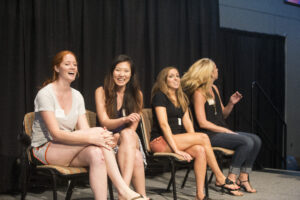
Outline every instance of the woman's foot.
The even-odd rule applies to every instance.
[[[132,200],[143,200],[147,198],[145,198],[141,195],[139,195],[137,196],[129,199]]]
[[[206,196],[202,196],[204,197],[199,198],[201,197],[196,197],[195,200],[209,200],[211,199]]]
[[[240,187],[234,182],[228,178],[223,178],[225,179],[221,181],[217,180],[216,181],[215,185],[218,187],[223,187],[227,189],[234,190],[238,190]]]
[[[247,192],[250,193],[255,193],[257,192],[256,189],[254,189],[251,185],[249,180],[248,179],[244,180],[241,180],[241,178],[238,178],[237,183],[237,184]]]
[[[126,196],[121,196],[119,193],[118,199],[121,200],[148,200],[148,198],[145,198],[140,194],[134,192],[130,192],[130,194],[126,194]]]
[[[223,183],[221,183],[217,181],[216,181],[215,185],[218,187],[221,187],[221,191],[223,192],[227,191],[227,193],[235,196],[243,196],[243,193],[239,191],[239,186],[231,180],[227,178],[226,178]]]

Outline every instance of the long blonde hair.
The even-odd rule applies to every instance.
[[[202,58],[194,63],[189,69],[183,76],[181,80],[182,87],[184,92],[187,94],[189,98],[191,98],[195,91],[199,88],[203,91],[206,99],[212,98],[212,96],[209,91],[210,87],[211,86],[213,82],[212,75],[215,65],[214,61],[208,58]]]
[[[174,103],[174,105],[176,105],[174,101],[170,98],[170,95],[168,91],[167,79],[168,73],[171,69],[174,69],[178,71],[178,69],[174,67],[170,66],[172,67],[167,67],[163,69],[160,71],[152,88],[151,95],[151,101],[157,92],[161,91],[162,92],[168,97],[170,101]],[[178,88],[175,93],[176,95],[177,101],[179,105],[182,109],[185,112],[188,107],[189,102],[187,97],[183,91],[181,85]]]

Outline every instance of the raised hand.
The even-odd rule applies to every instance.
[[[127,123],[138,122],[140,119],[140,114],[136,113],[131,113],[131,114],[125,117],[126,124]]]
[[[237,91],[230,97],[229,103],[230,103],[234,105],[240,101],[243,96]]]

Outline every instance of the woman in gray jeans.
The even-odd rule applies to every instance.
[[[207,133],[211,141],[211,145],[224,148],[231,149],[235,151],[229,170],[228,178],[239,185],[247,192],[254,193],[257,191],[250,185],[249,178],[249,174],[252,170],[253,165],[261,146],[261,140],[257,135],[243,132],[235,132],[229,129],[225,121],[231,112],[235,104],[241,100],[242,96],[239,92],[236,92],[231,96],[228,104],[224,106],[221,100],[218,89],[213,83],[218,77],[218,69],[213,61],[207,58],[203,58],[195,62],[184,75],[181,81],[183,89],[190,98],[192,103],[192,111],[194,118],[194,125],[196,133],[199,131]]]

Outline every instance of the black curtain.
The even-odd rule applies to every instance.
[[[130,55],[137,66],[145,101],[145,107],[149,106],[150,90],[157,74],[164,66],[174,65],[183,73],[196,60],[201,57],[207,57],[216,58],[217,38],[219,24],[218,1],[214,0],[100,0],[0,0],[0,44],[0,60],[2,95],[1,93],[0,159],[2,163],[0,173],[0,192],[4,192],[17,189],[18,171],[18,157],[20,153],[20,145],[17,139],[18,134],[22,129],[22,123],[24,114],[33,110],[33,101],[36,94],[43,81],[51,75],[50,63],[52,58],[58,51],[66,49],[74,51],[78,58],[80,77],[72,86],[81,91],[85,99],[86,109],[95,110],[94,99],[94,90],[102,84],[104,76],[111,63],[113,57],[121,53]]]
[[[264,167],[283,168],[283,162],[281,158],[283,154],[283,125],[280,118],[284,119],[285,76],[285,38],[281,36],[241,31],[222,28],[220,34],[219,56],[218,64],[220,75],[218,84],[221,89],[224,103],[226,104],[233,93],[238,90],[243,94],[243,99],[238,103],[227,121],[230,126],[235,130],[251,132],[252,131],[261,137],[263,142],[262,149],[257,161],[257,163]],[[276,108],[279,114],[275,111],[264,95],[262,91],[258,89],[257,85],[252,86],[253,80],[259,84]],[[253,128],[251,113],[253,114]],[[251,96],[253,93],[253,99]]]

